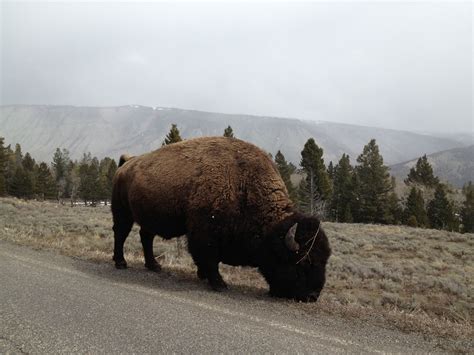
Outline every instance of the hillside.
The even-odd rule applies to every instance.
[[[99,157],[109,156],[116,158],[122,153],[139,154],[160,147],[172,123],[177,123],[183,138],[202,136],[222,135],[225,127],[231,125],[236,136],[259,146],[274,154],[280,149],[289,161],[298,164],[300,160],[300,153],[307,138],[314,137],[319,145],[323,147],[325,162],[338,161],[343,152],[349,154],[353,162],[371,138],[377,139],[386,164],[394,164],[438,151],[464,146],[458,141],[451,138],[442,138],[402,131],[335,123],[306,121],[291,119],[215,113],[169,108],[134,106],[105,107],[43,106],[12,105],[0,107],[0,136],[4,136],[7,143],[21,143],[24,150],[29,152],[37,159],[50,162],[54,151],[58,146],[70,150],[72,158],[79,158],[83,152],[89,151]]]
[[[461,187],[469,181],[474,181],[474,145],[470,145],[469,147],[457,148],[435,153],[427,156],[428,160],[433,168],[434,174],[438,176],[443,181],[448,181],[456,187]],[[417,158],[409,161],[391,166],[391,174],[401,179],[405,179],[410,169],[417,163]]]

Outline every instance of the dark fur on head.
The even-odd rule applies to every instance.
[[[262,260],[259,266],[260,271],[270,285],[270,292],[271,296],[291,298],[302,301],[316,301],[325,283],[325,270],[327,261],[331,253],[327,237],[320,225],[320,220],[313,216],[306,216],[299,213],[295,213],[274,227],[265,237],[262,252]],[[285,243],[285,236],[288,231],[296,223],[298,223],[295,239],[299,246],[299,250],[291,251]]]

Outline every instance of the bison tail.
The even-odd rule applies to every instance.
[[[120,167],[126,162],[132,158],[134,157],[127,154],[124,154],[120,156],[118,167]]]

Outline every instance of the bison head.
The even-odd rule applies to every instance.
[[[262,260],[258,268],[269,284],[271,296],[289,298],[306,302],[313,302],[317,300],[325,282],[325,274],[326,264],[331,252],[327,238],[321,226],[319,219],[315,217],[295,214],[282,221],[271,230],[265,237],[264,247],[262,251]]]

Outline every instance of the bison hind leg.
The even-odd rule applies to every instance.
[[[143,249],[145,261],[145,267],[150,270],[157,272],[161,271],[161,265],[157,262],[153,253],[153,243],[155,235],[153,232],[148,231],[142,227],[140,230],[140,237]]]
[[[123,249],[125,241],[131,230],[134,222],[132,218],[128,216],[119,216],[116,214],[114,214],[114,223],[113,227],[114,233],[114,252],[113,259],[115,262],[115,267],[118,269],[123,269],[127,268],[127,264],[124,257]]]

